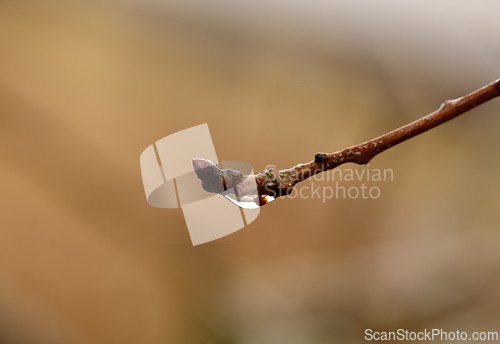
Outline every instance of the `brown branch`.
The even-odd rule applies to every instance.
[[[452,119],[500,95],[500,79],[482,88],[462,97],[452,100],[445,101],[437,110],[413,122],[373,139],[334,153],[316,153],[313,161],[295,166],[289,169],[279,170],[273,168],[263,171],[256,175],[245,176],[241,172],[229,169],[222,170],[210,161],[203,159],[193,159],[193,165],[198,176],[202,181],[202,185],[206,191],[218,193],[234,187],[245,179],[257,184],[258,196],[255,201],[259,206],[267,203],[265,196],[277,197],[290,194],[296,184],[318,173],[333,169],[345,163],[366,164],[378,154],[396,145]],[[239,185],[238,190],[240,194],[244,194],[246,190]]]

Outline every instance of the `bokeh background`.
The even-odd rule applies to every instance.
[[[463,95],[500,77],[499,3],[495,1],[430,0],[415,2],[390,0],[320,1],[139,1],[16,1],[0,0],[0,343],[124,343],[262,343],[363,343],[364,330],[433,329],[472,331],[500,331],[500,211],[499,150],[500,100],[494,100],[457,119],[385,152],[370,163],[370,168],[391,168],[395,180],[379,184],[382,196],[376,200],[279,199],[263,208],[258,220],[233,235],[192,248],[181,210],[158,210],[147,205],[140,176],[139,155],[151,143],[174,132],[207,122],[220,160],[249,161],[257,172],[269,165],[285,168],[312,160],[314,153],[335,151],[382,134],[436,109],[443,100]]]

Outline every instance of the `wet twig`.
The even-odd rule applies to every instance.
[[[373,139],[334,153],[316,153],[313,161],[295,166],[289,169],[279,170],[273,168],[263,171],[256,175],[245,176],[241,172],[229,169],[223,171],[209,160],[201,159],[193,159],[193,166],[206,191],[218,193],[234,187],[245,180],[250,180],[257,185],[258,196],[254,201],[260,205],[267,204],[266,196],[277,197],[290,194],[296,184],[318,173],[333,169],[345,163],[366,164],[378,154],[396,145],[452,119],[500,95],[500,79],[499,79],[465,96],[452,100],[445,101],[437,110],[413,122]],[[240,187],[240,193],[245,194],[245,189]]]

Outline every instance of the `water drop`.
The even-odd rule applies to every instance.
[[[264,200],[266,205],[268,203],[269,203],[274,200],[275,200],[275,197],[268,195],[263,196],[261,198],[261,203],[263,199]]]
[[[239,198],[232,190],[230,190],[220,194],[225,195],[223,196],[234,204],[244,209],[256,209],[260,207],[260,204],[263,205],[268,203],[274,200],[275,198],[271,196],[267,195],[260,197],[260,201],[258,194],[249,195],[245,195]]]

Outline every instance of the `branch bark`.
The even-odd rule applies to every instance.
[[[193,159],[193,165],[198,177],[202,181],[202,185],[206,191],[217,193],[233,188],[244,180],[256,183],[258,192],[255,202],[261,206],[267,203],[267,196],[277,197],[290,194],[296,184],[316,174],[333,169],[345,163],[367,164],[377,155],[398,144],[448,121],[500,95],[500,78],[482,88],[462,97],[452,100],[447,100],[435,111],[413,122],[375,138],[357,145],[332,153],[316,153],[314,160],[285,170],[269,169],[261,172],[256,175],[243,175],[241,172],[229,169],[223,170],[207,159]],[[244,194],[246,190],[239,185],[239,194]]]

